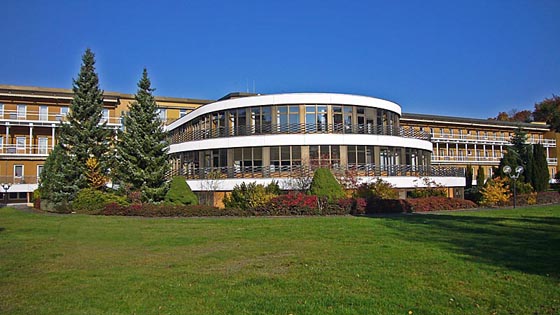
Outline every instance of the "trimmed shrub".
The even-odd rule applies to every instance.
[[[96,214],[103,210],[107,204],[114,203],[119,204],[124,206],[129,205],[125,197],[112,194],[90,188],[86,188],[79,191],[71,205],[72,210],[78,213],[91,214]]]
[[[144,203],[146,204],[134,204],[127,206],[123,206],[115,203],[111,203],[106,205],[104,209],[97,214],[104,215],[136,216],[149,217],[196,217],[219,216],[246,216],[251,213],[237,209],[220,209],[216,207],[204,205],[176,205],[154,204]]]
[[[310,187],[310,194],[315,195],[320,198],[325,196],[330,202],[334,202],[342,198],[345,198],[346,195],[341,185],[337,181],[329,169],[325,168],[319,168],[315,171]]]
[[[410,204],[407,200],[403,199],[390,199],[368,198],[366,208],[365,210],[366,214],[393,213],[408,213],[412,212],[412,208]]]
[[[538,192],[537,195],[537,203],[540,204],[547,204],[560,203],[560,193],[555,191],[549,191],[547,192]]]
[[[429,211],[452,210],[465,209],[476,208],[477,206],[473,201],[456,198],[438,197],[428,197],[426,198],[409,199],[406,201],[410,204],[412,212],[425,212]]]
[[[251,209],[252,214],[259,216],[268,215],[276,216],[295,215],[316,215],[321,214],[319,207],[319,200],[317,196],[313,195],[308,195],[297,192],[290,192],[290,193],[272,198],[267,204]]]
[[[187,183],[185,178],[181,176],[176,176],[171,179],[170,187],[164,198],[165,203],[177,205],[198,205],[199,201],[197,196],[192,191],[190,187]]]

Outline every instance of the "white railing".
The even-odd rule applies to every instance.
[[[472,156],[450,156],[432,155],[432,160],[431,158],[432,163],[440,163],[459,162],[482,163],[486,162],[499,163],[502,157],[494,157]],[[558,158],[547,158],[548,165],[556,165],[558,162]]]
[[[21,112],[10,110],[5,110],[2,112],[0,112],[0,120],[13,121],[19,121],[42,122],[53,122],[57,123],[59,122],[66,121],[66,114],[59,113],[57,114],[48,113],[43,113],[36,111],[31,111]],[[108,124],[113,125],[121,125],[121,117],[103,117],[102,122],[107,121]]]
[[[447,143],[445,142],[462,143],[485,144],[511,145],[511,136],[488,136],[466,135],[443,133],[432,133],[432,142],[440,142]],[[527,139],[527,143],[532,144],[540,143],[547,147],[556,147],[556,139],[537,139],[530,137]]]
[[[35,146],[37,145],[32,146],[4,145],[0,145],[0,155],[29,155],[42,156],[46,156],[52,151],[51,146]]]
[[[432,155],[432,162],[452,162],[456,161],[463,162],[499,162],[501,158],[502,157],[494,157],[472,156],[450,156]]]

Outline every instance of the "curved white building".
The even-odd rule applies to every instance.
[[[399,124],[401,109],[398,104],[377,98],[353,95],[324,93],[295,93],[244,97],[214,102],[200,107],[168,126],[170,137],[169,153],[173,164],[173,175],[184,175],[194,191],[214,190],[227,191],[243,181],[267,183],[276,179],[284,189],[291,189],[295,179],[309,176],[316,167],[329,167],[335,172],[350,172],[362,180],[370,180],[378,176],[402,189],[423,185],[418,177],[430,177],[438,183],[448,187],[463,187],[465,183],[462,169],[436,167],[430,166],[432,147],[428,133],[401,128]]]

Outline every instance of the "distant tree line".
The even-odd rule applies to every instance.
[[[547,98],[540,102],[535,104],[533,111],[527,110],[521,110],[513,109],[508,112],[499,112],[496,117],[488,118],[491,120],[503,121],[522,122],[528,123],[533,121],[538,122],[545,122],[550,125],[553,130],[560,133],[560,96],[556,95],[552,95],[552,97]]]

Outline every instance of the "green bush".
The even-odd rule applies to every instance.
[[[397,190],[395,189],[393,185],[379,178],[375,182],[365,183],[359,185],[355,193],[356,197],[367,199],[373,198],[378,199],[398,199],[399,195]]]
[[[329,202],[335,202],[338,200],[347,197],[341,185],[337,181],[329,169],[325,168],[319,168],[315,171],[310,187],[310,194],[315,195],[320,198],[324,197],[328,198]]]
[[[239,185],[236,185],[230,194],[224,197],[223,202],[226,208],[235,208],[245,210],[263,206],[273,198],[277,196],[277,191],[279,191],[278,185],[274,182],[271,183],[265,187],[262,184],[252,183],[247,184],[243,182]]]
[[[92,214],[97,214],[104,209],[106,205],[113,203],[118,204],[123,206],[127,206],[128,204],[126,197],[113,194],[90,188],[86,188],[79,191],[76,197],[73,201],[71,205],[72,210],[77,213]]]
[[[170,187],[164,199],[166,203],[176,205],[199,205],[198,197],[192,191],[190,187],[187,183],[184,177],[180,176],[176,176],[171,179]]]

